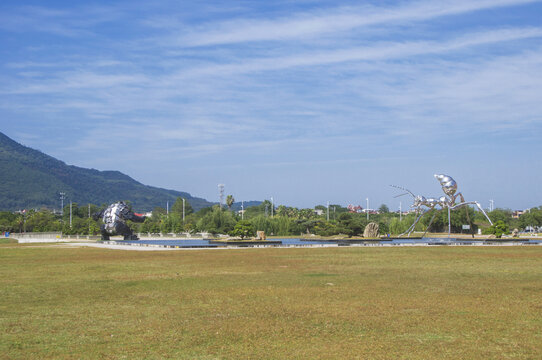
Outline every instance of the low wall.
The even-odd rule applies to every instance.
[[[66,242],[72,240],[98,240],[102,237],[91,235],[66,235],[59,232],[29,232],[25,233],[10,233],[10,237],[18,240],[19,243],[27,243],[50,242]]]

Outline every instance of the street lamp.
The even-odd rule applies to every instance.
[[[61,216],[63,216],[63,202],[66,194],[63,192],[58,193],[60,194],[61,206]]]
[[[366,210],[367,216],[367,220],[369,220],[369,200],[370,199],[366,198],[367,206]]]

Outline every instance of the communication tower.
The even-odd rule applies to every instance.
[[[219,194],[220,204],[219,204],[221,209],[222,209],[224,202],[224,189],[225,185],[223,184],[218,184]]]

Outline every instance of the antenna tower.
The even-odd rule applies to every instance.
[[[225,185],[223,184],[218,184],[219,194],[220,204],[220,208],[222,209],[224,202],[224,189]]]

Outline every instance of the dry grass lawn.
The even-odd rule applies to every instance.
[[[542,246],[504,247],[442,247],[257,249],[154,252],[125,251],[88,248],[68,248],[56,245],[32,246],[0,244],[0,359],[66,358],[155,359],[507,359],[542,359]]]

